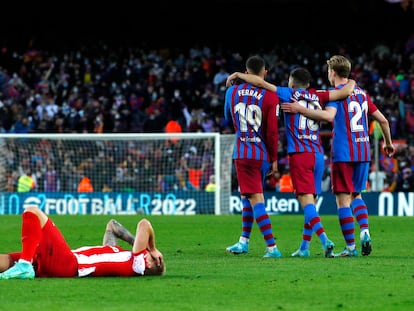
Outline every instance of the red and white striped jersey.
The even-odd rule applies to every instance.
[[[143,276],[145,269],[148,265],[147,259],[148,255],[147,251],[145,250],[135,255],[131,251],[125,250],[119,246],[87,246],[72,250],[78,262],[78,277],[91,276]]]

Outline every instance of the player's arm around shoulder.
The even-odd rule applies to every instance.
[[[235,72],[231,74],[227,77],[226,82],[226,87],[229,87],[233,85],[235,81],[239,78],[239,74],[242,74],[239,72]]]
[[[334,101],[342,99],[344,99],[352,94],[356,85],[356,81],[352,79],[348,79],[348,83],[343,86],[342,88],[338,89],[329,90],[329,101]]]
[[[292,102],[286,103],[282,103],[281,106],[282,111],[288,113],[299,113],[306,117],[314,120],[330,122],[334,120],[336,113],[336,108],[329,106],[322,110],[318,109],[310,109],[305,106],[300,104],[295,98],[291,98]]]
[[[226,86],[228,87],[232,85],[236,79],[240,79],[255,86],[266,89],[270,91],[275,92],[277,91],[277,86],[268,82],[261,77],[260,77],[256,75],[238,72],[235,72],[229,76],[226,81]]]

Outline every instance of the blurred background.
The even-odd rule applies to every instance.
[[[101,4],[74,1],[49,4],[38,2],[31,2],[23,4],[9,4],[9,8],[3,10],[2,18],[1,41],[23,47],[32,38],[36,38],[38,45],[52,47],[58,46],[62,47],[102,39],[119,44],[124,43],[146,42],[153,47],[189,46],[196,43],[217,45],[222,44],[253,50],[259,46],[266,47],[282,42],[305,41],[317,44],[325,44],[330,41],[361,45],[381,40],[385,41],[403,39],[413,32],[414,18],[413,0],[350,0],[346,1],[312,0],[258,0],[254,1],[238,0],[215,0],[191,2],[182,1],[152,0],[150,1],[124,1]]]
[[[268,81],[281,86],[287,86],[289,72],[296,66],[306,66],[313,76],[312,87],[323,89],[330,87],[326,77],[326,59],[333,54],[342,54],[350,58],[353,64],[352,77],[369,92],[377,105],[389,120],[393,139],[398,146],[398,153],[392,160],[380,154],[379,165],[373,166],[372,171],[382,170],[386,177],[380,191],[414,191],[414,0],[352,0],[346,1],[312,0],[215,0],[191,2],[181,1],[151,0],[147,1],[121,1],[102,4],[72,1],[48,3],[34,2],[25,3],[13,2],[2,8],[0,35],[0,133],[161,133],[171,131],[232,133],[233,129],[223,117],[225,82],[229,73],[245,70],[244,62],[250,54],[261,54],[268,64]],[[58,162],[49,156],[39,164],[23,165],[21,159],[35,156],[35,149],[21,157],[12,152],[8,164],[10,192],[14,190],[17,178],[29,168],[38,171],[41,179],[49,168],[59,167]],[[286,168],[287,162],[283,125],[281,121],[279,146],[280,172]],[[330,160],[330,124],[323,124],[323,134],[327,168]],[[86,171],[77,163],[74,167],[78,175]],[[410,174],[402,174],[407,167]],[[375,123],[371,133],[375,135]],[[125,163],[123,158],[117,165]]]

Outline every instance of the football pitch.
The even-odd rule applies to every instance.
[[[386,217],[370,216],[370,223],[373,251],[369,257],[359,256],[355,258],[324,258],[320,242],[315,234],[313,238],[310,258],[293,258],[289,255],[298,248],[301,237],[303,216],[271,215],[274,232],[283,257],[279,259],[263,259],[265,244],[255,223],[248,254],[236,256],[225,252],[225,248],[237,241],[241,228],[241,216],[198,215],[194,216],[148,216],[155,230],[157,246],[164,255],[167,270],[164,277],[96,278],[40,278],[32,280],[0,280],[0,310],[181,310],[377,310],[414,310],[414,244],[413,240],[414,222],[413,217]],[[106,222],[114,217],[134,233],[136,224],[143,215],[123,216],[73,216],[51,215],[72,248],[101,244]],[[21,215],[2,215],[0,219],[0,253],[20,250]],[[323,215],[322,220],[329,237],[335,244],[335,252],[342,251],[344,244],[336,215]],[[359,249],[359,229],[356,235]]]

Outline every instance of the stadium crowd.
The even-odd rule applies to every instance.
[[[161,133],[170,131],[232,133],[232,127],[225,122],[223,115],[225,82],[229,73],[243,70],[247,54],[228,48],[197,45],[187,49],[149,49],[145,46],[114,46],[101,42],[69,50],[44,50],[36,47],[36,42],[30,42],[27,50],[20,54],[4,48],[0,54],[0,133],[16,133]],[[384,184],[375,191],[414,191],[414,34],[402,42],[391,45],[380,41],[369,49],[340,45],[333,47],[317,47],[305,45],[276,45],[270,49],[257,51],[266,59],[268,67],[267,80],[286,87],[290,70],[297,66],[304,66],[311,72],[314,79],[312,87],[326,90],[329,86],[326,75],[326,59],[333,53],[346,55],[353,60],[352,77],[369,92],[377,106],[383,111],[390,123],[393,139],[400,149],[393,160],[380,155],[379,170],[385,173]],[[56,169],[60,177],[75,171],[77,175],[85,174],[85,163],[78,161],[75,167],[60,165],[45,152],[40,170],[44,174],[47,170]],[[18,177],[28,168],[36,170],[36,161],[30,161],[24,165],[15,160],[7,172],[10,178],[8,191],[15,191]],[[281,125],[279,151],[281,172],[288,172],[283,130]],[[323,124],[326,159],[329,164],[330,124]],[[114,159],[112,180],[116,180],[116,169],[128,159]],[[95,187],[95,191],[117,188],[114,183],[108,182]],[[278,190],[278,181],[269,181],[268,190]],[[86,158],[96,164],[103,155],[98,150],[95,154],[97,158]],[[208,183],[211,171],[206,175],[200,189]],[[180,155],[176,162],[178,170],[183,161]],[[35,191],[45,191],[38,183]],[[28,157],[36,157],[34,148],[32,152]],[[63,153],[66,161],[70,154]],[[157,190],[163,191],[162,186],[157,186]],[[373,136],[376,127],[373,123]]]

